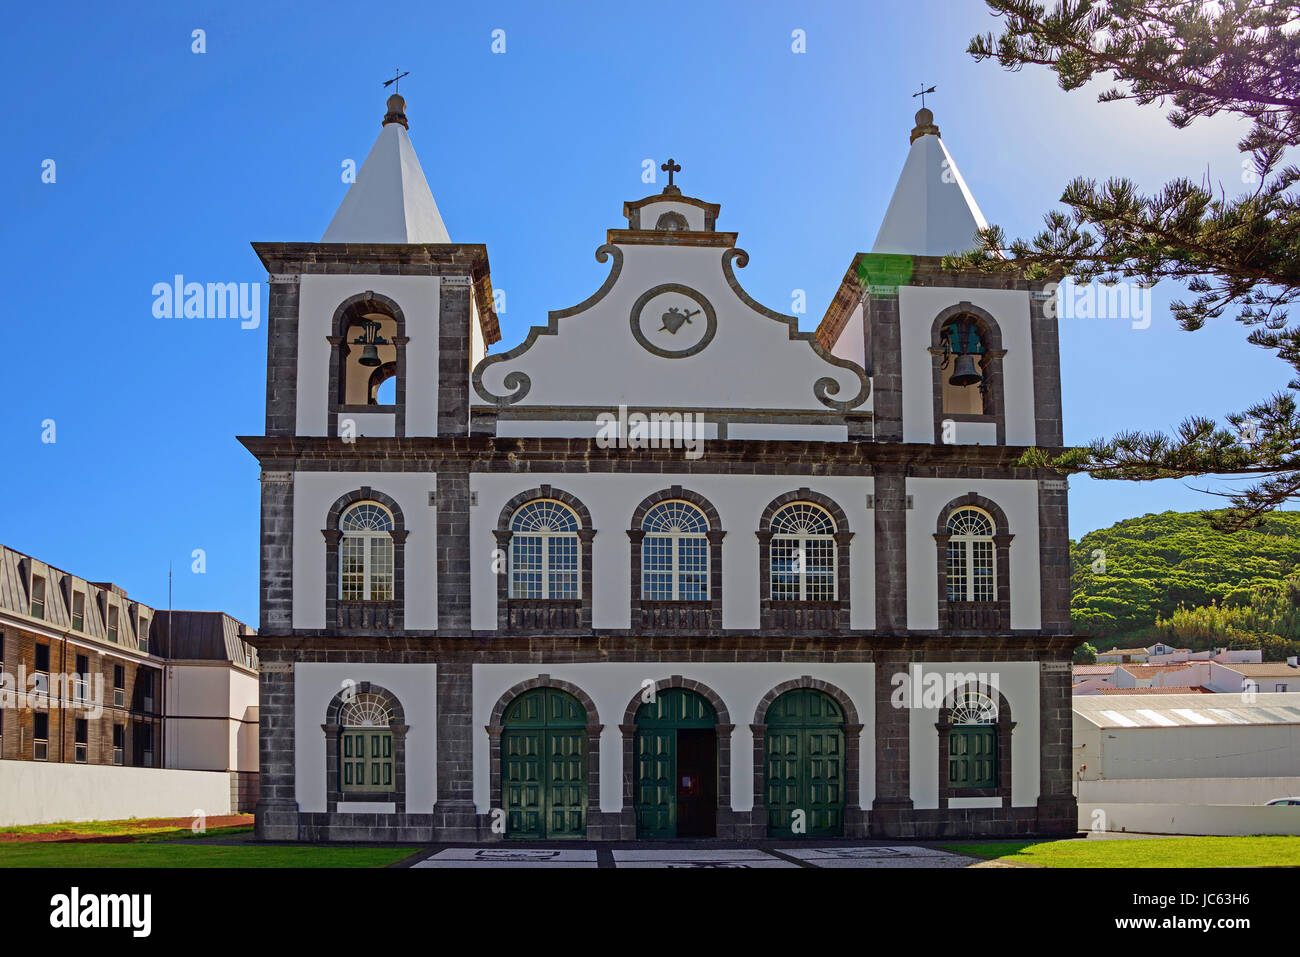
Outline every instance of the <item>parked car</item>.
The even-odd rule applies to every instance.
[[[1278,806],[1289,805],[1300,806],[1300,797],[1284,797],[1271,800],[1265,806]]]

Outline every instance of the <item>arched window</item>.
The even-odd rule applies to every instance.
[[[392,715],[386,699],[381,695],[367,692],[358,694],[342,708],[340,715],[340,789],[344,792],[391,792],[395,789],[393,736],[391,728]]]
[[[782,507],[771,520],[770,565],[771,587],[770,596],[771,601],[834,601],[838,598],[835,524],[829,513],[820,507],[809,502],[795,502]]]
[[[510,559],[511,599],[538,599],[575,600],[580,597],[580,579],[579,520],[572,509],[556,500],[533,500],[521,506],[511,518]]]
[[[998,703],[989,696],[977,690],[967,689],[957,691],[950,714],[951,727],[948,733],[948,770],[946,786],[954,790],[997,788],[999,783]]]
[[[339,598],[344,601],[392,601],[394,578],[393,517],[386,508],[375,502],[366,501],[355,504],[346,510],[340,518],[339,529],[341,536],[339,547]]]
[[[704,601],[708,599],[709,564],[708,521],[700,509],[686,501],[666,501],[654,506],[645,516],[641,526],[646,534],[642,544],[642,599],[648,601]]]
[[[962,507],[952,512],[947,523],[947,596],[949,602],[995,602],[997,598],[994,535],[995,527],[992,518],[984,511],[971,507]]]

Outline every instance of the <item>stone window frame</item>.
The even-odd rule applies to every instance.
[[[766,717],[775,700],[787,692],[802,689],[812,689],[826,694],[836,701],[844,715],[845,752],[844,757],[845,788],[844,795],[844,830],[846,837],[853,829],[853,818],[860,808],[860,742],[863,725],[851,698],[843,689],[825,680],[804,675],[778,684],[767,691],[756,706],[751,731],[753,735],[753,809],[752,824],[756,836],[765,837],[767,832],[766,805]]]
[[[834,606],[835,629],[846,630],[850,627],[850,559],[849,548],[853,535],[845,511],[833,498],[805,487],[775,497],[762,512],[756,533],[759,544],[759,579],[760,623],[764,631],[777,629],[776,612],[780,607],[807,606],[807,602],[784,602],[771,600],[771,541],[774,534],[771,527],[774,516],[782,507],[796,502],[805,501],[823,508],[831,517],[835,525],[833,536],[836,548],[837,581],[835,602],[826,604]],[[788,620],[780,627],[790,627]]]
[[[552,688],[572,695],[586,711],[587,721],[585,728],[587,735],[587,804],[585,819],[588,839],[597,839],[600,835],[602,816],[600,802],[600,738],[604,727],[593,699],[579,686],[565,680],[553,678],[548,674],[540,675],[517,683],[501,695],[494,706],[485,729],[489,738],[489,793],[496,806],[504,809],[506,804],[503,791],[501,743],[504,730],[503,717],[510,704],[522,694],[540,688]]]
[[[1006,412],[1003,364],[1005,354],[1000,327],[992,314],[968,301],[964,300],[941,311],[932,322],[930,351],[931,356],[934,424],[934,443],[943,444],[943,421],[947,419],[956,422],[993,422],[996,428],[996,445],[1006,445]],[[960,317],[967,317],[974,321],[985,347],[982,373],[986,378],[985,406],[992,409],[982,414],[956,413],[943,413],[943,329],[949,322]]]
[[[402,510],[393,498],[368,486],[363,486],[340,495],[329,509],[322,532],[325,542],[325,597],[326,629],[335,634],[370,634],[377,630],[388,632],[400,631],[404,626],[405,572],[405,545],[408,534]],[[394,547],[393,562],[393,602],[354,603],[357,604],[392,605],[391,622],[386,626],[377,625],[363,629],[342,628],[337,625],[339,599],[339,545],[343,534],[339,527],[342,515],[350,506],[367,501],[373,501],[385,507],[393,518],[392,538]]]
[[[715,829],[719,836],[732,833],[731,738],[735,727],[725,703],[719,694],[703,682],[677,675],[656,679],[653,686],[656,695],[669,689],[680,688],[694,692],[704,698],[714,709],[717,721],[715,727],[716,736],[717,786]],[[636,824],[635,809],[635,763],[634,742],[637,729],[636,713],[645,702],[643,696],[647,688],[643,685],[632,697],[624,711],[623,720],[619,727],[622,736],[623,752],[622,799],[622,823],[625,833],[635,833]]]
[[[995,797],[1000,799],[1002,808],[1010,808],[1012,797],[1012,735],[1016,726],[1009,703],[1001,690],[991,685],[967,682],[955,687],[945,698],[935,725],[938,743],[938,801],[940,810],[948,809],[950,798]],[[952,726],[951,715],[957,695],[972,689],[991,698],[996,692],[998,713],[996,728],[998,785],[993,788],[954,788],[949,783],[948,770],[948,745]]]
[[[947,523],[953,512],[965,507],[974,507],[986,512],[993,521],[995,529],[993,538],[995,567],[996,599],[988,604],[997,608],[1002,624],[1002,631],[1010,631],[1010,544],[1015,536],[1010,531],[1006,514],[997,503],[973,491],[953,499],[941,508],[938,515],[934,537],[936,543],[938,622],[939,631],[944,635],[967,634],[971,632],[958,632],[950,626],[947,553],[950,534],[947,530]]]
[[[724,530],[717,510],[710,500],[698,493],[677,484],[646,496],[632,513],[628,531],[630,546],[630,624],[633,632],[639,634],[678,634],[684,631],[699,633],[703,631],[717,632],[722,630],[722,571]],[[646,533],[642,527],[646,515],[655,505],[674,500],[685,501],[698,508],[703,513],[708,524],[708,600],[700,602],[671,601],[663,604],[686,607],[698,605],[707,610],[707,629],[672,627],[659,628],[643,626],[642,571],[642,545]]]
[[[394,437],[405,437],[406,418],[407,348],[406,322],[403,310],[393,299],[370,290],[347,298],[336,308],[331,321],[331,335],[326,337],[331,346],[328,379],[328,436],[338,437],[339,415],[385,413],[394,414]],[[346,331],[350,326],[361,321],[364,316],[372,313],[386,314],[395,320],[397,332],[391,340],[396,349],[396,386],[393,406],[349,405],[344,403],[344,360],[351,350]]]
[[[592,543],[596,533],[589,509],[580,499],[570,493],[547,484],[542,485],[519,493],[506,502],[498,517],[497,525],[493,532],[497,547],[506,557],[506,566],[502,573],[497,575],[497,625],[499,633],[512,633],[509,622],[510,586],[509,550],[513,532],[510,527],[511,520],[518,509],[534,499],[550,499],[558,501],[572,509],[579,518],[578,536],[580,569],[579,622],[574,632],[588,632],[592,626],[592,594],[593,588]],[[569,632],[547,629],[545,634],[564,634]]]
[[[393,803],[395,813],[404,813],[406,802],[406,772],[405,751],[406,737],[409,727],[406,723],[403,707],[398,697],[386,688],[369,681],[361,681],[336,693],[327,706],[325,720],[321,727],[326,743],[326,779],[327,811],[332,814],[338,811],[339,805],[351,802]],[[383,697],[390,713],[389,730],[393,738],[394,790],[389,792],[345,792],[342,788],[340,771],[342,732],[340,717],[343,707],[357,695],[367,693]]]

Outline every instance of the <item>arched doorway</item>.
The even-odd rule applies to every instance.
[[[814,688],[797,688],[782,694],[773,701],[766,714],[766,787],[767,833],[771,837],[838,836],[843,833],[845,800],[845,717],[842,707],[829,695]]]
[[[508,705],[502,720],[501,753],[502,805],[506,813],[506,837],[531,839],[558,838],[572,839],[586,837],[587,777],[587,712],[574,696],[556,688],[542,686],[523,693]]]
[[[714,708],[704,697],[686,688],[668,688],[658,692],[653,700],[642,704],[635,714],[634,764],[635,768],[634,806],[638,838],[712,837],[716,832],[717,779],[717,715]]]

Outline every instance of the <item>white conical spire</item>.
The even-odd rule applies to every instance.
[[[380,134],[322,238],[323,243],[449,243],[450,239],[408,135],[404,99],[395,94],[388,101],[388,111]]]
[[[916,115],[917,127],[912,131],[910,150],[871,252],[932,256],[940,256],[970,249],[978,244],[977,230],[988,225],[939,135],[931,111],[923,107]]]

